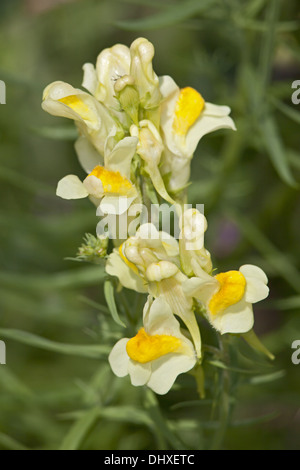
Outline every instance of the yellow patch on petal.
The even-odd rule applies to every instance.
[[[193,125],[200,115],[204,107],[205,102],[202,96],[197,91],[190,87],[185,88],[181,89],[179,97],[176,103],[175,112],[175,117],[173,123],[173,129],[177,135],[186,135],[190,127]]]
[[[136,336],[129,340],[126,346],[126,350],[128,355],[131,359],[140,363],[146,363],[154,360],[159,358],[164,355],[174,352],[181,346],[181,340],[176,337],[169,335],[148,335],[143,327],[141,328]]]
[[[138,269],[135,265],[135,264],[129,261],[123,253],[123,247],[124,243],[122,243],[119,247],[119,253],[123,261],[133,270],[135,274],[139,275],[139,273]]]
[[[230,306],[235,304],[240,301],[243,297],[245,292],[246,284],[246,279],[240,271],[227,271],[229,272],[219,274],[215,276],[215,280],[216,278],[220,284],[220,288],[212,297],[209,303],[209,309],[212,314],[215,315],[223,311]]]
[[[91,120],[91,111],[89,107],[85,104],[83,100],[82,100],[75,95],[70,95],[65,97],[58,100],[60,102],[66,105],[74,111],[84,119],[87,120]]]
[[[129,196],[129,192],[130,193],[134,192],[134,188],[132,184],[128,179],[124,177],[117,171],[117,172],[109,170],[99,165],[98,164],[88,176],[94,176],[100,180],[103,186],[104,193],[110,193],[117,194],[121,196]]]

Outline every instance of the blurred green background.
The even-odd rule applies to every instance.
[[[7,365],[0,365],[0,449],[204,449],[208,448],[243,449],[300,449],[300,365],[291,364],[292,342],[300,338],[300,276],[299,271],[300,207],[299,203],[300,161],[299,107],[291,102],[292,82],[300,78],[300,18],[299,1],[259,0],[68,0],[2,0],[0,4],[0,79],[6,81],[7,103],[0,106],[0,170],[1,192],[0,337],[7,345]],[[200,142],[192,164],[192,184],[190,188],[190,203],[204,203],[209,225],[205,246],[212,252],[215,268],[236,269],[244,263],[258,264],[266,271],[270,280],[270,297],[255,308],[256,332],[276,357],[274,364],[268,363],[236,337],[231,342],[231,353],[234,358],[231,385],[232,412],[228,423],[220,425],[220,416],[213,410],[219,395],[213,388],[223,370],[207,363],[207,398],[201,402],[197,399],[193,378],[187,375],[180,378],[168,396],[156,397],[147,390],[132,387],[128,379],[115,379],[107,363],[107,355],[115,341],[125,333],[111,318],[103,296],[104,273],[101,267],[66,260],[75,255],[85,233],[95,233],[96,217],[94,207],[86,200],[70,202],[55,198],[56,181],[70,172],[83,176],[72,145],[76,135],[72,122],[46,115],[40,106],[43,88],[52,81],[62,80],[80,88],[84,62],[95,62],[99,51],[119,42],[129,45],[138,36],[145,36],[155,45],[154,69],[158,75],[170,74],[180,86],[193,86],[210,102],[230,105],[239,132],[220,131],[206,137]],[[122,294],[117,298],[121,316],[125,316],[127,307]],[[209,335],[204,324],[203,336]],[[131,302],[143,303],[133,297]]]

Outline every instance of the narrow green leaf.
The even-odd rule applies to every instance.
[[[260,375],[253,377],[248,381],[253,385],[256,385],[263,384],[275,381],[276,380],[278,380],[282,378],[286,375],[286,371],[285,370],[281,370],[270,374]]]
[[[31,194],[42,194],[55,197],[55,189],[49,185],[45,183],[40,183],[33,179],[27,177],[14,170],[4,167],[0,167],[0,180],[8,183],[23,191],[25,191]]]
[[[99,407],[97,407],[89,410],[80,417],[73,425],[65,437],[61,445],[60,450],[78,450],[84,439],[90,430],[94,425],[100,416],[100,412]]]
[[[256,374],[258,373],[257,369],[256,371],[244,369],[233,367],[228,366],[220,361],[216,360],[210,360],[212,361],[207,361],[207,363],[213,366],[224,370],[228,370],[232,372],[243,374]]]
[[[109,354],[110,350],[109,346],[101,345],[79,345],[59,343],[33,334],[28,332],[15,329],[0,329],[0,338],[11,339],[20,342],[29,346],[35,347],[51,351],[62,354],[98,359]]]
[[[277,309],[282,310],[288,310],[299,309],[300,307],[300,296],[294,296],[284,299],[280,299],[273,302],[274,305]]]
[[[282,143],[280,136],[279,131],[274,121],[271,116],[267,116],[261,120],[260,127],[260,131],[263,143],[265,148],[268,153],[272,163],[278,174],[283,181],[287,184],[293,187],[297,187],[298,186],[293,176],[289,165],[287,153]]]
[[[171,446],[175,449],[182,449],[186,448],[182,442],[173,431],[164,417],[162,416],[157,399],[154,393],[150,389],[146,389],[146,400],[145,405],[157,430],[159,431]]]
[[[275,410],[274,412],[266,414],[265,415],[253,418],[245,419],[240,421],[236,421],[231,424],[231,427],[239,427],[255,425],[261,423],[267,422],[277,417],[278,417],[279,413]]]
[[[112,406],[110,407],[106,407],[101,409],[101,417],[109,419],[115,421],[120,422],[131,423],[140,425],[144,425],[153,430],[153,423],[151,419],[147,413],[143,410],[137,407],[129,406]]]
[[[188,0],[188,1],[177,3],[171,6],[167,10],[142,19],[122,21],[116,22],[116,26],[129,31],[152,30],[163,28],[177,24],[205,11],[213,6],[216,0],[202,0],[201,2],[198,0]]]
[[[300,275],[298,270],[294,264],[290,261],[288,257],[281,252],[259,229],[256,225],[252,223],[249,217],[245,217],[228,210],[227,214],[238,226],[241,232],[244,236],[262,255],[267,261],[276,271],[279,274],[294,288],[297,293],[300,293]]]
[[[29,450],[27,447],[17,441],[13,438],[3,433],[0,433],[0,447],[4,447],[7,450]]]
[[[106,275],[106,274],[103,268],[98,266],[97,267],[91,266],[87,268],[80,268],[58,273],[51,275],[22,275],[15,273],[10,273],[6,271],[0,271],[0,282],[3,287],[38,291],[43,290],[47,291],[52,290],[74,288],[89,285],[97,285],[103,281]]]
[[[44,126],[46,127],[35,127],[31,128],[31,131],[40,136],[46,138],[56,140],[69,140],[73,141],[74,140],[78,137],[78,133],[75,127],[64,126],[58,127],[50,127]]]
[[[270,100],[273,105],[286,116],[295,122],[295,123],[300,124],[300,113],[295,107],[295,109],[290,106],[287,105],[274,97],[271,97]]]
[[[114,288],[112,283],[109,279],[104,282],[104,293],[107,304],[112,317],[117,324],[123,327],[126,327],[125,323],[120,319],[118,311],[116,305],[114,297]]]

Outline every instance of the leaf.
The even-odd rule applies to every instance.
[[[123,327],[127,327],[126,326],[122,320],[120,319],[118,311],[116,305],[114,297],[114,288],[112,283],[109,279],[104,282],[104,295],[110,312],[112,316],[112,317],[117,324]]]
[[[89,410],[81,416],[79,418],[73,425],[65,437],[61,445],[60,450],[78,450],[82,442],[90,430],[94,425],[100,416],[100,410],[98,406],[94,408]]]
[[[285,104],[281,101],[275,98],[276,97],[271,97],[270,99],[272,104],[280,111],[286,116],[298,124],[300,124],[300,112]]]
[[[190,0],[183,2],[177,3],[169,8],[167,10],[151,16],[135,20],[119,21],[114,24],[120,28],[131,31],[149,30],[153,30],[175,25],[192,17],[196,14],[202,13],[213,6],[216,0],[202,0],[201,2],[198,0]]]
[[[275,270],[294,288],[296,292],[300,293],[300,275],[295,265],[262,233],[256,225],[252,223],[249,217],[245,217],[230,210],[227,213],[229,218],[233,220],[238,226],[241,232],[244,236],[262,255]]]
[[[101,417],[109,419],[115,421],[120,422],[131,423],[140,425],[144,425],[153,430],[153,423],[149,415],[145,411],[141,409],[136,406],[110,406],[112,407],[101,408]]]
[[[300,296],[294,296],[283,299],[281,299],[274,301],[274,305],[277,309],[282,310],[286,310],[299,309],[300,307]]]
[[[5,449],[10,450],[29,450],[27,447],[17,441],[13,438],[4,433],[0,433],[0,447],[5,447]]]
[[[278,380],[282,378],[286,375],[286,371],[284,370],[280,370],[270,374],[260,375],[253,377],[248,381],[253,385],[256,385],[263,384],[275,381],[276,380]]]
[[[55,197],[55,192],[54,188],[49,185],[45,183],[40,183],[33,179],[29,178],[14,170],[4,167],[0,167],[0,180],[7,182],[19,189],[27,192],[31,194],[40,194],[38,195],[44,194],[48,196],[52,196]]]
[[[274,167],[278,174],[285,183],[295,188],[298,186],[298,185],[293,176],[289,165],[287,153],[282,143],[279,133],[278,129],[273,119],[269,116],[268,116],[261,120],[260,127],[260,131],[264,146],[269,155],[269,156]]]
[[[224,370],[228,370],[232,372],[243,374],[256,374],[258,373],[256,369],[256,371],[244,369],[233,367],[228,366],[220,361],[216,360],[210,360],[212,361],[207,361],[207,363],[213,366]]]
[[[87,268],[80,268],[58,273],[51,275],[42,275],[38,276],[32,275],[22,275],[5,271],[0,272],[0,280],[2,287],[37,291],[42,290],[46,291],[53,290],[73,288],[89,285],[97,285],[105,278],[106,274],[103,268],[98,266],[96,267],[92,266]]]
[[[62,354],[98,359],[109,354],[110,350],[109,346],[101,345],[79,345],[60,343],[38,336],[28,332],[15,329],[0,329],[0,338],[4,338],[14,340],[30,346],[39,348],[51,351]]]
[[[69,140],[73,141],[74,140],[78,137],[78,133],[75,127],[65,126],[57,127],[45,126],[43,127],[33,127],[32,126],[31,131],[40,136],[46,138],[56,140]]]
[[[170,445],[175,449],[184,449],[185,447],[181,440],[177,436],[173,431],[168,423],[161,413],[157,399],[154,393],[150,389],[146,389],[146,400],[145,405],[153,421],[158,432],[160,432]]]

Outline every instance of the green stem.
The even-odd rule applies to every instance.
[[[230,420],[230,396],[231,382],[230,371],[227,369],[225,369],[220,372],[220,385],[219,408],[219,426],[214,436],[211,448],[211,450],[220,450],[222,446],[225,436]],[[221,336],[219,338],[219,343],[220,349],[222,353],[222,361],[226,364],[230,363],[229,362],[228,339]]]

